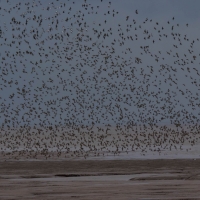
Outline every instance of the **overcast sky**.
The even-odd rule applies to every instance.
[[[200,24],[199,1],[177,0],[153,0],[149,1],[139,0],[108,0],[98,1],[94,0],[50,1],[46,0],[42,1],[12,1],[0,0],[0,23],[1,28],[0,37],[0,55],[1,67],[0,92],[1,113],[0,124],[6,126],[33,125],[46,124],[44,125],[73,123],[80,124],[98,124],[153,123],[198,123],[200,118],[200,45],[199,41],[200,31]]]

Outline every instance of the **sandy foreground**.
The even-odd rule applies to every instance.
[[[0,162],[0,200],[9,199],[21,200],[24,199],[39,199],[43,200],[48,199],[82,199],[87,200],[106,199],[108,200],[113,199],[117,200],[132,199],[180,199],[200,199],[200,159],[180,159],[178,160],[174,159],[167,160],[158,159],[154,160],[91,160],[69,161],[18,161]]]

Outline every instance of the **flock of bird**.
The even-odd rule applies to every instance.
[[[27,159],[36,159],[42,156],[49,160],[52,156],[60,158],[97,156],[118,155],[123,152],[140,151],[143,156],[150,151],[160,153],[167,150],[182,150],[185,144],[189,145],[188,150],[199,141],[200,120],[199,115],[200,101],[200,70],[196,67],[200,64],[198,48],[200,39],[194,37],[190,39],[190,23],[178,24],[173,16],[164,23],[158,20],[140,17],[140,11],[136,9],[134,13],[127,16],[114,8],[114,1],[103,0],[99,1],[70,1],[12,1],[8,0],[0,4],[0,17],[1,21],[0,34],[0,55],[1,61],[0,87],[1,119],[0,143],[1,159],[19,159],[23,157]]]

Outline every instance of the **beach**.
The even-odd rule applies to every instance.
[[[0,199],[13,199],[17,200],[28,199],[83,199],[87,200],[106,199],[172,199],[188,199],[200,199],[200,172],[199,167],[200,163],[200,159],[158,159],[154,160],[90,160],[68,161],[15,161],[1,162],[0,167]]]

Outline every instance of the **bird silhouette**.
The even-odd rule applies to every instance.
[[[0,30],[1,44],[1,55],[0,93],[1,115],[0,147],[1,153],[0,160],[25,159],[62,159],[115,156],[140,152],[142,157],[151,153],[160,155],[164,152],[189,151],[199,140],[199,84],[200,72],[198,68],[199,60],[199,54],[198,50],[199,40],[186,34],[189,29],[188,23],[176,21],[174,16],[164,22],[160,19],[151,19],[139,10],[145,18],[140,20],[137,9],[126,17],[117,8],[114,3],[103,1],[98,2],[78,1],[64,1],[58,0],[49,4],[41,1],[6,2],[1,5],[1,15],[2,25]],[[164,124],[167,119],[168,125]]]

